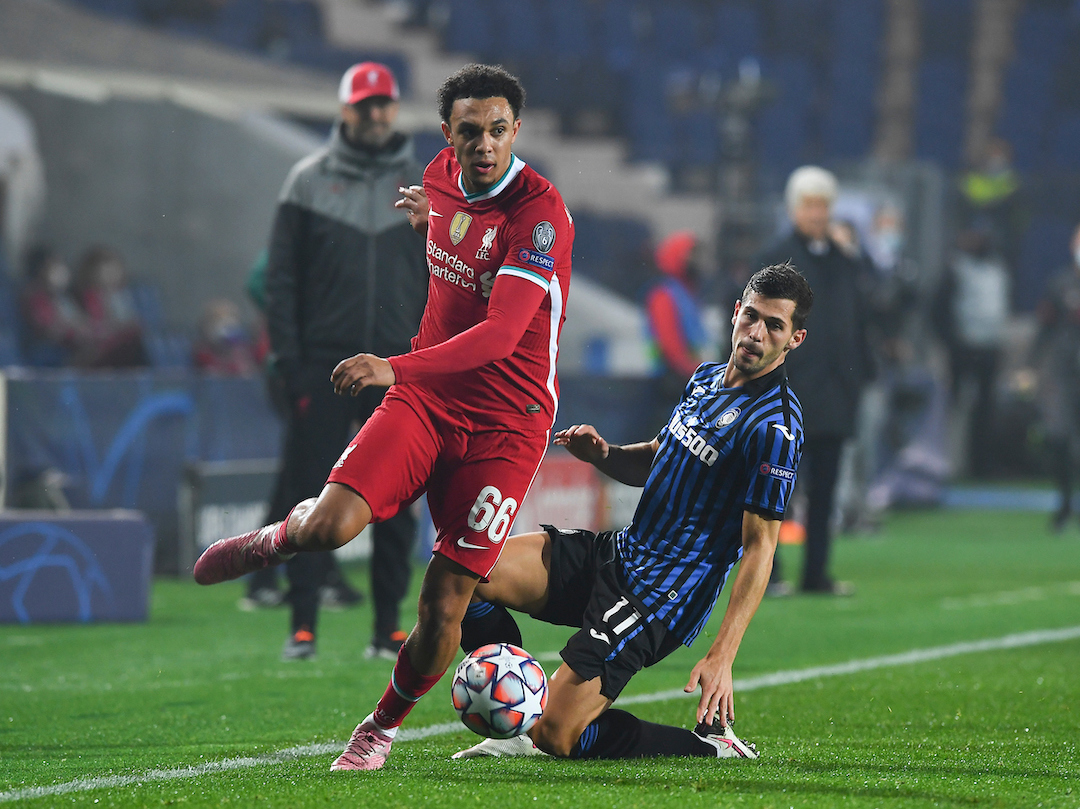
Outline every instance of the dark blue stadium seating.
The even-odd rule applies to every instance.
[[[921,4],[921,50],[924,58],[934,60],[942,57],[969,58],[973,28],[972,19],[972,0],[933,0]]]
[[[1059,216],[1047,216],[1035,219],[1028,228],[1022,240],[1020,263],[1020,276],[1023,280],[1017,291],[1017,305],[1024,310],[1031,310],[1036,306],[1048,279],[1069,264],[1068,246],[1077,224],[1076,219],[1069,219]]]
[[[575,221],[574,271],[619,292],[626,297],[635,299],[652,276],[649,253],[650,245],[648,226],[634,218],[602,215],[592,211],[574,209],[572,213]]]
[[[205,39],[274,60],[292,62],[338,75],[357,62],[372,60],[385,62],[395,73],[404,93],[409,86],[409,67],[406,60],[393,51],[372,53],[336,48],[327,41],[320,7],[315,0],[226,0],[215,2],[175,4],[165,0],[75,0],[91,11],[149,24],[174,34]]]
[[[956,56],[939,56],[924,60],[920,66],[918,83],[919,101],[915,121],[915,133],[916,153],[921,157],[930,159],[952,171],[961,167],[966,102],[967,62]]]

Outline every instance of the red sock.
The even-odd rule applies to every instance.
[[[301,549],[288,539],[287,534],[287,528],[289,519],[295,509],[295,505],[285,520],[280,523],[275,530],[272,542],[272,546],[275,552],[281,554],[294,554]]]
[[[423,675],[415,671],[403,644],[400,650],[392,673],[391,680],[373,715],[374,720],[380,727],[388,729],[398,727],[419,699],[433,687],[445,672],[434,675]]]

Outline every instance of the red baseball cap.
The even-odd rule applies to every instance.
[[[391,70],[384,64],[373,62],[363,62],[350,67],[343,76],[339,89],[339,101],[343,104],[355,104],[370,97],[386,97],[395,101],[399,100],[400,93],[398,84]]]

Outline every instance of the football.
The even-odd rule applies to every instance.
[[[460,719],[469,729],[482,736],[503,739],[526,733],[541,716],[547,702],[547,679],[542,667],[528,652],[512,644],[499,643],[482,646],[464,658],[455,671],[452,683],[452,703]]]

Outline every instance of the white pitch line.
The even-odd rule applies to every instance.
[[[997,638],[965,642],[852,661],[846,663],[778,672],[734,681],[735,690],[741,692],[802,682],[808,680],[837,676],[943,659],[971,653],[1003,650],[1080,639],[1080,625],[1058,629],[1024,632]],[[289,748],[266,755],[225,759],[194,766],[152,770],[136,775],[79,779],[55,785],[24,788],[0,793],[0,803],[100,789],[139,785],[147,782],[177,780],[239,769],[283,763],[305,757],[328,755],[342,749],[343,743],[320,743]],[[397,736],[400,743],[458,732],[462,726],[457,722],[449,722],[412,730],[403,728]],[[618,699],[619,706],[698,697],[696,693],[688,694],[679,689],[625,697]]]

